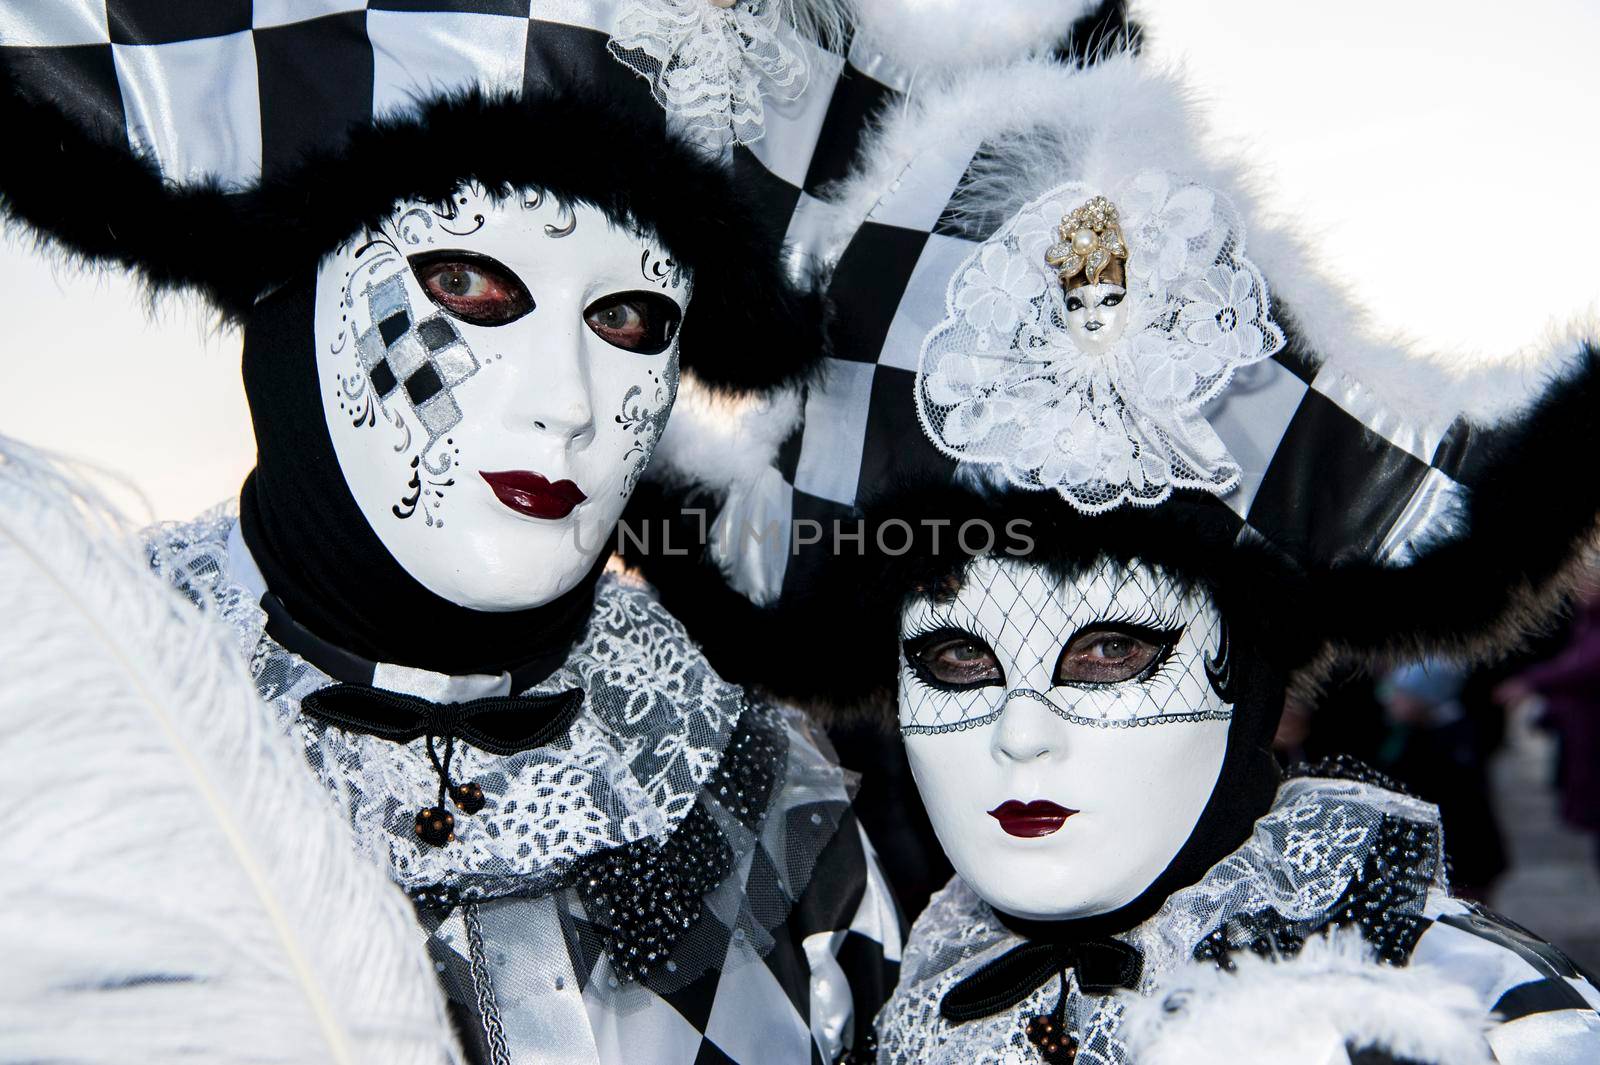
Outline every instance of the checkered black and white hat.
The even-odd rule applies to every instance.
[[[685,368],[717,387],[757,387],[803,375],[823,350],[810,269],[820,188],[842,177],[869,118],[917,74],[908,42],[938,32],[942,11],[921,18],[911,6],[879,28],[883,47],[864,39],[845,0],[718,4],[703,0],[62,0],[0,6],[0,119],[9,143],[0,164],[0,207],[78,257],[138,269],[155,287],[197,288],[228,316],[242,319],[256,301],[400,198],[440,198],[466,178],[492,187],[526,183],[577,197],[651,227],[698,281],[681,348]],[[1064,41],[1068,56],[1129,38],[1121,0],[1059,0],[1033,18],[1039,31],[1012,40],[996,29],[996,50],[1038,50],[1038,42]]]
[[[817,40],[787,22],[766,27],[782,39],[789,81],[807,84],[810,98],[768,100],[764,159],[742,144],[714,144],[718,121],[731,132],[733,102],[692,128],[645,75],[652,16],[663,5],[611,1],[535,4],[527,0],[258,0],[180,3],[145,0],[67,0],[0,10],[0,120],[10,143],[0,163],[0,201],[7,213],[80,258],[136,269],[155,287],[196,288],[230,318],[247,318],[254,303],[403,198],[440,199],[469,178],[492,189],[528,185],[584,201],[652,229],[698,281],[681,348],[685,368],[717,387],[758,388],[805,374],[821,350],[819,302],[808,277],[787,268],[781,246],[796,199],[817,130],[804,128],[842,63]],[[707,79],[744,77],[758,126],[768,85],[716,31],[736,15],[702,2],[711,17],[675,45],[679,68],[703,62]],[[630,51],[618,42],[629,26],[644,43]],[[778,338],[754,352],[750,336]]]
[[[1596,447],[1592,340],[1578,333],[1549,351],[1478,369],[1454,366],[1369,339],[1345,290],[1319,276],[1305,243],[1258,212],[1241,169],[1218,162],[1177,81],[1124,56],[1078,71],[1032,62],[974,72],[917,95],[868,136],[851,177],[833,188],[829,296],[836,314],[824,376],[797,400],[792,432],[774,432],[771,411],[715,427],[722,440],[771,439],[769,468],[708,489],[711,565],[684,570],[657,556],[652,576],[661,586],[710,584],[713,570],[771,616],[819,617],[802,609],[842,572],[861,585],[851,559],[873,551],[873,526],[897,518],[1028,513],[1090,552],[1115,539],[1156,552],[1176,536],[1225,549],[1228,558],[1179,567],[1207,576],[1240,565],[1280,577],[1269,594],[1300,604],[1316,644],[1375,650],[1479,646],[1569,562],[1600,508],[1592,478],[1569,471]],[[1102,195],[1118,210],[1127,247],[1126,344],[1100,358],[1075,347],[1058,224]],[[760,611],[700,594],[701,612],[739,618],[731,658],[759,659],[750,642]],[[851,608],[817,607],[847,625]]]

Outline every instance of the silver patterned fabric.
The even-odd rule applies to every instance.
[[[391,868],[395,880],[409,890],[446,886],[462,897],[491,897],[513,890],[526,894],[562,880],[580,858],[647,838],[663,840],[680,824],[715,768],[745,707],[743,690],[717,678],[684,631],[646,589],[609,574],[599,582],[589,626],[562,667],[529,692],[584,691],[585,708],[564,739],[506,758],[462,746],[455,756],[454,772],[481,785],[487,801],[481,813],[457,820],[457,844],[437,849],[418,840],[412,823],[417,809],[431,804],[439,786],[421,738],[404,745],[339,729],[299,715],[303,696],[333,683],[329,676],[265,636],[265,616],[254,593],[235,577],[228,546],[235,519],[225,510],[191,523],[163,526],[148,539],[156,569],[198,602],[209,602],[236,633],[260,691],[304,746],[308,762],[346,811],[360,846]]]
[[[653,1061],[693,1063],[708,1047],[731,1061],[829,1061],[854,1046],[894,982],[900,951],[900,918],[871,849],[850,811],[851,782],[795,712],[747,700],[742,689],[722,681],[647,586],[619,574],[602,576],[588,627],[558,671],[529,692],[582,689],[584,708],[565,736],[543,747],[504,757],[457,745],[452,774],[483,787],[485,808],[457,818],[454,843],[432,848],[416,839],[415,812],[436,800],[438,784],[422,740],[401,744],[338,729],[300,714],[302,697],[334,681],[266,634],[257,573],[226,506],[189,523],[161,525],[145,533],[151,564],[171,584],[235,633],[259,689],[353,828],[358,845],[417,900],[441,982],[473,1026],[462,1034],[475,1061],[614,1061],[649,1039]],[[696,865],[717,871],[672,937],[663,963],[642,974],[616,962],[634,930],[650,925],[655,902],[633,882],[664,862],[673,877]],[[494,677],[456,678],[379,664],[373,682],[444,702],[501,693]]]
[[[1600,996],[1556,950],[1483,910],[1448,896],[1436,807],[1407,796],[1353,780],[1307,777],[1288,780],[1248,841],[1191,887],[1173,894],[1154,917],[1120,937],[1145,956],[1140,995],[1153,996],[1186,965],[1212,965],[1206,947],[1271,910],[1283,927],[1328,924],[1394,835],[1391,825],[1415,826],[1414,838],[1432,841],[1414,852],[1424,889],[1386,915],[1406,928],[1405,958],[1440,966],[1480,995],[1486,1027],[1494,1016],[1505,1022],[1488,1039],[1512,1042],[1521,1035],[1515,1024],[1553,1031],[1575,1028],[1596,1033],[1582,1052],[1600,1050],[1600,1026],[1594,1015]],[[1062,991],[1060,979],[1051,979],[1016,1007],[987,1018],[952,1026],[939,1015],[940,1001],[955,983],[1024,941],[1000,924],[993,911],[958,878],[937,894],[915,923],[907,943],[900,984],[877,1020],[881,1062],[1021,1065],[1042,1060],[1025,1035],[1026,1019],[1053,1011]],[[1085,995],[1069,973],[1065,1007],[1067,1028],[1079,1040],[1076,1065],[1124,1065],[1129,1062],[1122,1026],[1130,994]],[[1508,1020],[1505,1002],[1517,989],[1555,980],[1566,997],[1565,1015],[1548,1011]],[[1563,1056],[1547,1060],[1561,1062],[1595,1059]]]

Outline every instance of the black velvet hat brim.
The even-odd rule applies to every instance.
[[[649,228],[693,277],[694,295],[683,325],[680,349],[684,366],[713,388],[759,389],[804,378],[822,357],[823,314],[820,298],[808,284],[791,282],[782,265],[781,239],[759,217],[720,160],[666,132],[665,123],[575,89],[545,87],[519,96],[489,97],[473,91],[438,98],[409,116],[384,119],[353,131],[340,151],[308,155],[301,164],[245,189],[225,189],[215,183],[174,184],[152,163],[17,84],[0,84],[0,122],[7,144],[0,156],[0,209],[79,260],[135,270],[155,290],[197,290],[229,320],[245,320],[254,304],[406,199],[443,200],[462,182],[475,181],[494,193],[535,186],[561,199],[590,204],[618,221]]]
[[[949,483],[903,483],[864,506],[861,533],[776,608],[757,607],[728,587],[707,553],[692,549],[708,500],[687,499],[664,486],[643,485],[629,512],[634,523],[676,523],[657,543],[672,543],[673,553],[632,551],[627,557],[655,584],[665,603],[701,639],[713,664],[725,674],[802,703],[836,721],[892,715],[899,658],[899,613],[907,593],[934,587],[972,558],[953,532],[973,520],[1001,531],[1000,548],[1009,522],[1024,522],[1031,545],[1022,557],[1071,575],[1103,556],[1154,564],[1208,591],[1226,618],[1249,620],[1252,649],[1304,689],[1314,687],[1330,663],[1352,659],[1376,664],[1428,655],[1481,660],[1509,648],[1555,614],[1571,576],[1595,538],[1600,482],[1590,473],[1600,455],[1600,353],[1587,347],[1531,408],[1499,427],[1475,430],[1474,459],[1462,473],[1469,494],[1452,536],[1427,544],[1405,565],[1364,562],[1307,563],[1247,534],[1219,499],[1183,490],[1161,505],[1086,517],[1049,492],[983,491]],[[909,544],[899,524],[882,538],[893,550],[878,550],[878,531],[899,522],[921,532]]]

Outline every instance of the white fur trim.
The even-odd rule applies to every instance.
[[[1436,967],[1418,964],[1402,968],[1377,963],[1357,932],[1345,931],[1328,938],[1313,937],[1296,958],[1275,961],[1248,954],[1236,955],[1237,972],[1227,973],[1206,962],[1193,964],[1167,978],[1153,996],[1130,1002],[1122,1029],[1132,1059],[1146,1065],[1339,1065],[1347,1061],[1344,1047],[1381,1047],[1394,1056],[1435,1065],[1492,1065],[1494,1060],[1484,1035],[1492,1022],[1474,992]]]
[[[897,183],[919,157],[948,151],[951,144],[988,145],[988,158],[958,194],[958,213],[997,224],[1052,186],[1074,179],[1109,190],[1143,169],[1164,169],[1225,191],[1239,208],[1247,229],[1251,259],[1262,269],[1286,320],[1324,364],[1361,382],[1385,405],[1422,430],[1440,431],[1459,415],[1479,424],[1493,424],[1523,411],[1578,354],[1580,340],[1600,335],[1600,326],[1592,317],[1567,328],[1558,343],[1547,339],[1492,361],[1421,352],[1404,339],[1378,335],[1345,287],[1319,271],[1309,242],[1287,220],[1267,216],[1260,207],[1248,172],[1219,145],[1205,143],[1190,94],[1178,75],[1129,56],[1113,56],[1081,72],[1039,60],[968,72],[916,92],[867,139],[860,167],[834,191],[843,235],[831,243],[841,249],[848,234],[892,196]]]
[[[677,399],[651,463],[649,478],[666,483],[687,482],[710,488],[724,496],[732,485],[755,483],[774,462],[778,449],[799,423],[802,409],[798,390],[785,388],[757,398],[732,396],[709,389],[686,374],[681,378]]]

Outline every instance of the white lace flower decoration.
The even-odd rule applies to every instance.
[[[1005,482],[1025,489],[1054,490],[1081,512],[1100,513],[1126,502],[1151,506],[1167,499],[1175,487],[1197,488],[1219,495],[1234,489],[1242,472],[1200,410],[1225,388],[1237,368],[1268,358],[1283,346],[1283,332],[1271,319],[1267,284],[1246,256],[1244,227],[1231,201],[1214,189],[1147,170],[1108,197],[1116,206],[1128,254],[1119,280],[1063,284],[1045,254],[1054,252],[1062,219],[1099,192],[1080,182],[1060,185],[1027,205],[962,264],[947,286],[945,316],[921,346],[916,397],[919,419],[936,448],[960,461],[990,466]]]
[[[647,80],[658,102],[697,138],[718,149],[734,142],[749,145],[764,136],[764,96],[785,102],[797,99],[806,87],[808,72],[794,33],[783,16],[783,0],[739,0],[730,4],[711,0],[631,0],[620,16],[608,50],[620,61]]]

